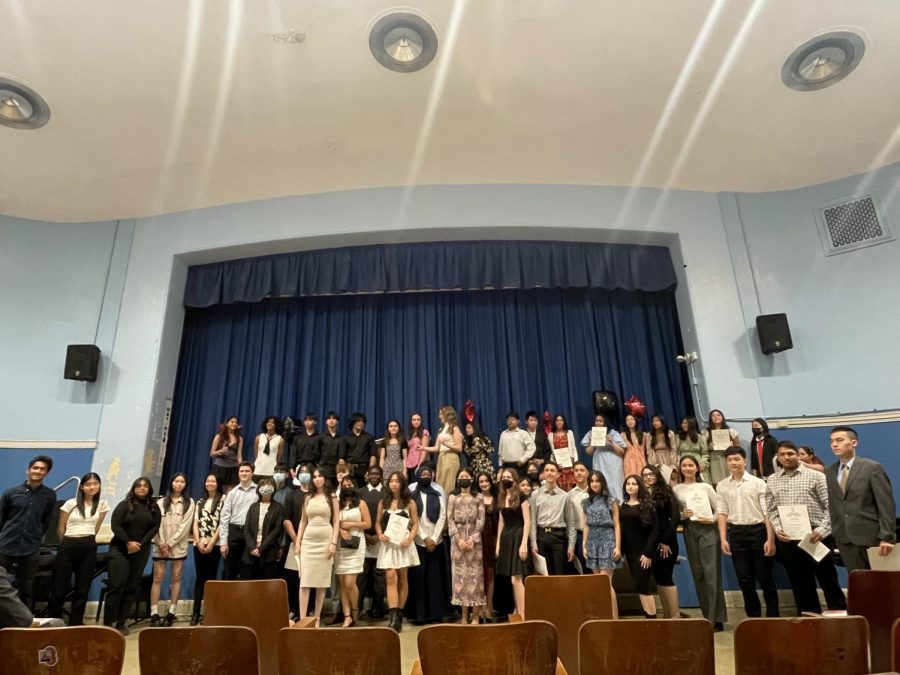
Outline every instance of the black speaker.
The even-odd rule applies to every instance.
[[[756,325],[762,353],[769,354],[781,352],[792,348],[793,344],[786,314],[779,314],[761,315],[756,317]]]
[[[100,358],[100,349],[95,345],[68,345],[67,349],[64,373],[64,379],[92,382],[96,382]]]

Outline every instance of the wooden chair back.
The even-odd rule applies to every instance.
[[[557,629],[548,621],[526,621],[525,622],[478,626],[470,625],[436,625],[423,628],[417,636],[420,667],[422,675],[470,675],[474,673],[529,675],[556,675],[557,671]]]
[[[204,604],[204,626],[241,626],[252,629],[256,633],[259,655],[259,675],[276,675],[278,666],[278,631],[289,626],[288,615],[287,585],[283,579],[271,580],[231,581],[209,581],[205,583]]]
[[[585,622],[579,632],[579,672],[583,675],[599,675],[603,674],[620,675],[624,673],[639,675],[715,675],[715,655],[712,625],[704,619],[663,620],[596,620]]]
[[[891,661],[891,670],[896,672],[900,666],[900,619],[897,619],[892,626],[892,638]]]
[[[891,632],[893,624],[900,616],[900,572],[863,570],[855,570],[849,575],[848,594],[848,615],[857,615],[865,617],[868,622],[872,673],[891,670]]]
[[[0,631],[0,675],[121,675],[123,667],[125,650],[125,641],[122,635],[114,629],[103,626],[80,626],[64,628],[7,628]]]
[[[768,675],[774,672],[783,675],[860,675],[868,672],[868,627],[863,617],[824,617],[820,618],[747,618],[737,625],[734,635],[735,672],[740,675]]]
[[[250,628],[235,626],[203,626],[190,628],[168,628],[164,630],[144,630],[139,633],[139,662],[141,675],[158,675],[162,673],[177,673],[181,675],[251,675],[259,672],[259,657],[256,633]]]
[[[290,628],[280,630],[278,637],[278,658],[280,675],[302,674],[307,675],[357,675],[363,673],[376,673],[380,675],[401,675],[401,656],[399,635],[391,629],[384,627],[356,627],[351,628],[306,629]]]
[[[613,619],[609,576],[592,574],[588,575],[554,576],[528,576],[525,581],[525,621],[542,620],[551,622],[557,628],[559,658],[569,673],[576,673],[578,668],[578,632],[584,621]]]

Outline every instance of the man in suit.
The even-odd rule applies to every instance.
[[[895,524],[896,512],[891,483],[883,468],[879,463],[856,455],[858,436],[853,428],[846,426],[838,426],[831,431],[831,447],[839,461],[825,469],[833,534],[842,558],[848,571],[870,568],[866,548],[879,546],[882,557],[888,555],[896,544]]]

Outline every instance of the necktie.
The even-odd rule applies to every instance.
[[[842,491],[842,494],[846,494],[846,490],[848,479],[850,467],[846,465],[842,465],[842,473],[839,484]]]

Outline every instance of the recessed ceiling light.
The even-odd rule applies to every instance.
[[[32,89],[20,83],[0,77],[0,124],[15,129],[34,129],[44,126],[50,118],[50,110],[45,100]]]
[[[369,45],[374,58],[385,67],[396,72],[414,72],[427,66],[433,59],[436,54],[438,43],[435,31],[426,20],[415,14],[403,12],[396,12],[383,17],[376,22],[369,34]]]
[[[833,85],[846,77],[858,66],[865,53],[865,43],[859,35],[844,30],[820,35],[808,41],[796,49],[785,62],[782,68],[782,79],[786,86],[797,91],[813,91]]]

